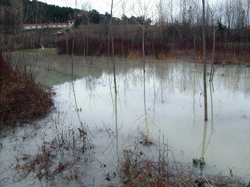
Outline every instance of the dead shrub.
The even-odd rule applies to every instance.
[[[52,92],[41,88],[40,85],[36,84],[34,79],[32,75],[28,72],[17,66],[13,67],[10,62],[6,62],[0,54],[0,83],[1,81],[0,88],[0,114],[2,123],[7,125],[14,124],[21,122],[21,123],[30,121],[36,119],[45,115],[53,104],[52,97]]]

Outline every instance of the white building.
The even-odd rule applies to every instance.
[[[66,23],[53,23],[37,24],[24,24],[23,27],[24,30],[39,29],[53,28],[57,28],[61,29],[65,28],[69,28],[73,27],[74,23],[74,20],[70,20]]]

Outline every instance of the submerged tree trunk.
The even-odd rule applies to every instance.
[[[208,122],[206,121],[204,125],[203,134],[203,139],[201,149],[201,158],[202,158],[206,159],[204,158],[205,156],[207,144],[207,132]]]
[[[205,0],[202,0],[203,12],[202,24],[203,32],[203,65],[204,63],[203,71],[203,75],[204,91],[204,120],[206,121],[208,120],[207,103],[207,88],[206,71],[206,41],[205,24]]]
[[[144,70],[143,74],[144,88],[144,105],[145,119],[144,118],[145,122],[146,130],[146,135],[144,134],[146,137],[147,140],[149,137],[149,133],[148,118],[147,108],[146,101],[146,74]]]

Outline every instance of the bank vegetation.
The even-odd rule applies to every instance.
[[[19,62],[18,65],[12,65],[9,61],[4,59],[0,52],[0,113],[0,124],[4,126],[10,126],[14,124],[18,124],[32,121],[41,117],[47,114],[50,109],[53,105],[52,97],[52,93],[50,90],[46,90],[36,83],[35,84],[34,76],[29,71],[27,67],[23,63]]]

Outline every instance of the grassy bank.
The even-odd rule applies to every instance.
[[[12,52],[12,55],[19,54],[17,55],[21,54],[34,55],[42,56],[55,55],[57,54],[57,52],[55,48],[49,48],[41,49],[43,48],[40,48],[36,49],[24,49]]]
[[[52,96],[51,91],[46,91],[39,86],[35,83],[34,78],[30,72],[29,74],[28,69],[20,65],[13,67],[10,63],[3,59],[3,57],[0,53],[0,83],[1,81],[0,90],[0,116],[1,124],[8,125],[16,124],[18,123],[29,122],[45,115],[53,104],[51,96]]]

